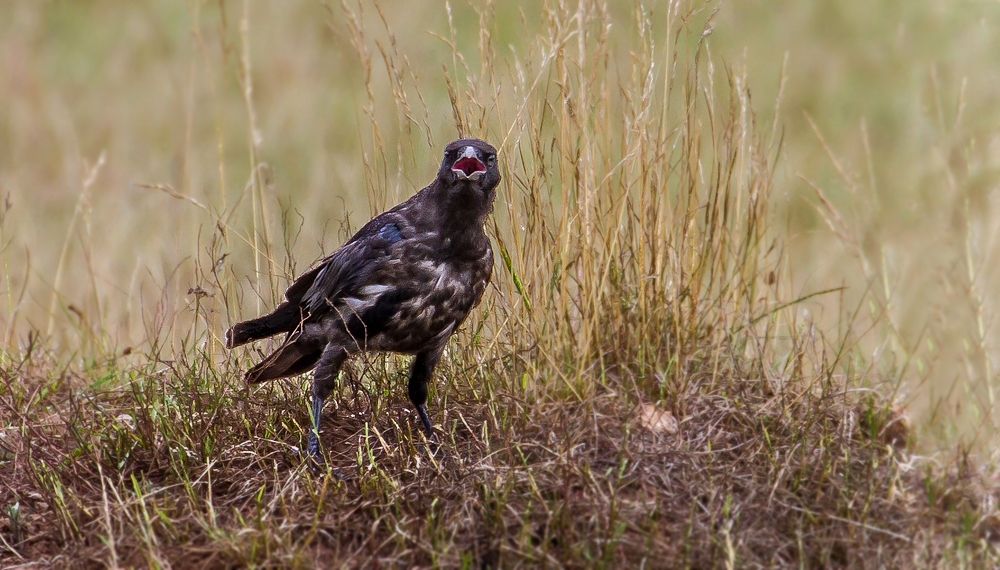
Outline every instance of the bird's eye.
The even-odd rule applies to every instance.
[[[486,160],[488,164],[492,164],[494,163],[496,159],[496,155],[494,154],[491,154],[487,155]]]

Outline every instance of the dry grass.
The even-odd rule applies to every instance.
[[[966,454],[919,458],[898,400],[901,373],[870,359],[870,332],[893,328],[888,295],[860,294],[838,287],[801,288],[773,203],[781,146],[779,93],[772,122],[758,125],[746,69],[714,59],[707,43],[712,7],[679,3],[646,8],[552,2],[540,8],[454,7],[434,13],[438,38],[399,40],[392,15],[347,4],[309,13],[327,21],[301,33],[310,50],[265,50],[255,41],[304,18],[290,9],[255,17],[258,5],[193,5],[181,17],[162,7],[161,18],[192,18],[187,67],[178,64],[175,166],[134,191],[157,204],[157,216],[118,220],[99,204],[99,180],[125,178],[132,150],[115,141],[72,181],[78,196],[72,223],[46,251],[56,272],[41,300],[26,280],[8,284],[8,341],[0,369],[0,502],[8,511],[0,529],[0,565],[185,567],[445,566],[450,567],[911,567],[997,564],[995,487]],[[491,230],[498,261],[488,298],[448,347],[428,407],[446,442],[435,456],[423,451],[403,385],[403,358],[360,359],[345,375],[322,438],[344,480],[310,470],[294,453],[308,421],[302,378],[249,389],[238,380],[254,353],[223,354],[218,337],[228,323],[271,306],[292,275],[366,216],[404,197],[432,177],[439,147],[456,135],[481,136],[501,148],[502,186]],[[312,113],[282,115],[282,79],[294,86],[314,57],[350,79],[331,90],[351,94],[362,113],[325,130]],[[114,269],[130,247],[149,255],[150,242],[189,252],[176,267]],[[817,183],[820,212],[848,246],[855,237],[847,221]],[[337,217],[324,167],[345,187],[366,188]],[[802,310],[821,298],[841,317],[829,328]],[[156,237],[105,249],[108,231],[136,238],[135,224]],[[122,293],[107,293],[105,278],[132,274]],[[325,152],[281,140],[285,126]],[[323,108],[317,85],[293,102]],[[49,329],[50,335],[19,335],[17,327]],[[282,175],[314,192],[296,195]],[[40,12],[22,5],[15,15],[28,20]],[[260,67],[287,76],[261,81]],[[335,153],[345,139],[360,147]],[[47,328],[32,319],[39,305]],[[876,342],[903,342],[891,333]]]
[[[452,362],[444,369],[450,384],[438,393],[437,423],[447,435],[442,451],[434,458],[417,449],[419,429],[395,378],[375,381],[359,400],[344,398],[324,435],[333,467],[349,475],[349,481],[310,472],[290,450],[308,421],[298,385],[272,387],[249,395],[226,368],[199,379],[196,363],[180,362],[130,371],[138,377],[128,389],[78,395],[69,389],[74,377],[35,382],[53,390],[30,409],[48,411],[48,417],[22,416],[25,437],[9,436],[4,444],[14,458],[4,466],[5,479],[15,482],[25,519],[16,548],[22,558],[55,567],[73,564],[178,567],[391,565],[505,567],[518,565],[747,567],[766,566],[902,567],[982,562],[998,532],[973,478],[929,472],[904,463],[899,452],[884,443],[883,422],[872,409],[847,406],[840,387],[832,384],[799,393],[772,393],[761,378],[725,383],[690,391],[674,404],[683,414],[679,431],[651,430],[635,415],[625,378],[605,378],[599,393],[583,401],[549,397],[526,400],[495,376],[476,377]],[[20,560],[8,552],[5,564]]]

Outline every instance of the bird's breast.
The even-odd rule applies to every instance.
[[[363,297],[359,295],[359,302],[372,307],[377,306],[380,297],[392,294],[392,289],[403,288],[413,293],[394,307],[385,326],[377,336],[369,339],[369,348],[401,352],[416,352],[444,343],[463,321],[482,296],[489,278],[489,271],[485,270],[482,263],[470,263],[427,258],[403,265],[408,269],[405,276],[393,286],[380,285],[369,285],[361,289],[370,293]]]

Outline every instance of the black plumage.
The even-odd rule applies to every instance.
[[[318,433],[323,402],[334,386],[339,370],[349,357],[359,351],[386,351],[415,355],[409,378],[409,397],[416,408],[428,437],[433,437],[433,429],[425,408],[427,385],[447,341],[481,299],[493,271],[492,245],[482,229],[492,206],[500,176],[494,147],[478,139],[460,139],[448,145],[435,181],[409,199],[371,220],[337,251],[300,276],[286,291],[285,300],[271,314],[233,326],[225,335],[228,349],[280,333],[287,334],[282,346],[246,373],[246,381],[254,383],[301,374],[315,368],[312,392],[312,428],[307,451],[315,457],[319,454]]]

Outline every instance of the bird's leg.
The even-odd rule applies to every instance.
[[[320,457],[319,430],[323,405],[326,398],[335,386],[337,376],[341,367],[349,355],[343,346],[331,343],[324,348],[315,370],[311,398],[311,407],[312,425],[308,439],[307,451],[312,458],[318,460]]]
[[[423,425],[424,430],[429,440],[434,440],[434,431],[425,407],[427,396],[427,385],[441,356],[441,349],[436,349],[429,351],[421,352],[417,354],[412,365],[409,381],[408,390],[409,397],[416,409]]]

